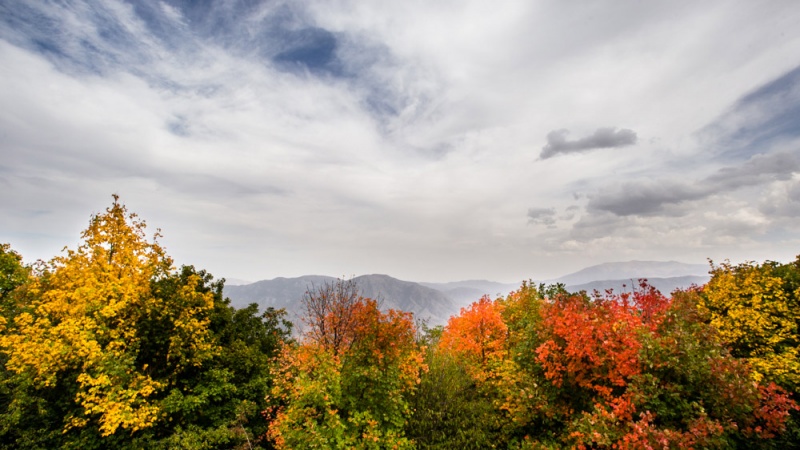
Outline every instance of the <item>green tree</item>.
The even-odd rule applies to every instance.
[[[425,331],[421,341],[426,349],[424,364],[429,369],[421,374],[421,382],[409,401],[413,412],[406,426],[406,435],[411,438],[419,449],[479,449],[490,448],[498,443],[499,432],[495,418],[496,414],[493,401],[481,392],[481,385],[473,378],[468,360],[457,356],[451,352],[441,350],[438,346],[443,327],[436,327]]]
[[[208,328],[218,351],[200,366],[173,367],[168,364],[169,339],[171,318],[165,314],[154,314],[139,324],[139,333],[143,342],[139,356],[140,361],[159,373],[159,379],[166,380],[167,387],[158,393],[157,399],[166,416],[149,431],[149,447],[178,448],[251,448],[269,446],[264,439],[268,428],[260,413],[270,405],[265,401],[271,385],[270,369],[283,343],[291,337],[291,324],[284,319],[284,312],[270,308],[260,315],[256,304],[240,309],[234,309],[222,295],[223,280],[214,282],[212,276],[204,271],[196,271],[192,266],[184,266],[179,273],[156,283],[155,291],[166,300],[173,298],[176,289],[192,280],[197,280],[195,291],[212,294],[214,307],[208,314]]]
[[[22,264],[22,256],[11,248],[10,244],[0,244],[0,298],[4,299],[13,291],[28,280],[30,275],[30,269]]]

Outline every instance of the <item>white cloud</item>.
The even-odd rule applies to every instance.
[[[265,4],[242,13],[239,2],[215,7],[216,29],[167,2],[142,2],[162,14],[161,33],[130,4],[108,1],[39,8],[63,39],[62,50],[49,52],[31,43],[41,35],[31,15],[0,23],[0,102],[11,106],[0,111],[0,180],[4,184],[2,229],[12,244],[34,257],[48,257],[67,243],[53,237],[71,235],[116,192],[151,224],[163,228],[168,249],[181,262],[196,264],[218,275],[252,279],[313,273],[335,275],[383,272],[406,278],[436,280],[477,277],[507,280],[554,276],[603,260],[736,258],[753,250],[756,240],[775,239],[763,248],[779,248],[778,216],[794,212],[788,173],[769,169],[721,158],[693,134],[729,111],[742,96],[797,66],[800,49],[799,10],[782,4],[600,2],[578,5],[561,2],[399,2],[378,4],[346,1]],[[341,72],[285,71],[269,59],[285,38],[279,30],[318,27],[335,35]],[[567,128],[577,140],[611,124],[636,131],[636,146],[582,153],[570,158],[536,159],[550,131]],[[719,205],[747,204],[748,217],[734,216]],[[752,152],[775,155],[792,149],[771,147]],[[718,172],[722,167],[739,167],[740,173]],[[757,199],[766,189],[772,194],[762,203]],[[740,234],[739,241],[713,239]],[[744,179],[745,190],[729,184]],[[631,212],[627,218],[603,212]],[[108,39],[112,31],[125,38]]]

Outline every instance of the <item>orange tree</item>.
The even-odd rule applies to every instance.
[[[498,448],[669,448],[678,447],[713,448],[769,446],[772,439],[784,431],[788,414],[797,407],[784,390],[773,384],[752,382],[750,366],[730,355],[713,328],[706,324],[691,299],[694,293],[677,293],[671,300],[644,283],[632,293],[599,295],[569,294],[562,287],[536,288],[526,283],[517,291],[498,301],[480,300],[448,323],[438,347],[459,360],[476,385],[475,392],[489,402],[494,412],[482,416],[492,424],[483,428]],[[441,438],[431,448],[449,439],[457,442],[454,430],[449,438]]]
[[[542,305],[542,325],[537,336],[536,361],[544,375],[548,401],[542,412],[558,419],[557,434],[541,434],[541,441],[586,448],[640,448],[650,446],[721,448],[738,445],[759,446],[783,431],[789,412],[796,407],[783,390],[772,384],[758,385],[749,380],[750,368],[731,356],[709,327],[700,321],[696,309],[677,292],[677,300],[669,299],[644,283],[631,294],[588,297],[581,295],[559,295]]]
[[[484,296],[478,301],[466,308],[462,308],[459,315],[450,318],[438,344],[452,354],[458,355],[478,370],[483,370],[495,360],[502,359],[506,351],[507,327],[502,318],[502,303],[493,301],[488,296]]]

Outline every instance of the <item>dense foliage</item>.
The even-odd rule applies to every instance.
[[[270,383],[268,375],[270,362],[289,333],[288,325],[275,310],[258,317],[256,306],[236,311],[222,298],[222,282],[213,282],[211,276],[188,265],[177,272],[155,238],[150,242],[144,237],[145,225],[116,201],[105,213],[93,217],[79,247],[38,266],[31,272],[21,267],[19,258],[7,247],[3,247],[3,309],[0,340],[4,365],[0,401],[0,446],[7,448],[213,448],[251,445],[267,431],[259,412],[267,408],[265,399]]]
[[[422,355],[415,339],[415,328],[410,314],[392,310],[381,312],[375,300],[360,297],[351,280],[322,286],[308,293],[304,301],[310,313],[307,319],[308,329],[298,345],[286,345],[275,375],[275,383],[270,397],[281,404],[271,410],[270,434],[278,448],[319,448],[344,449],[413,448],[413,442],[404,435],[404,427],[411,412],[407,398],[415,389],[422,367]]]
[[[236,310],[222,296],[223,281],[189,265],[176,270],[155,236],[147,240],[145,224],[115,199],[110,209],[92,218],[79,247],[47,262],[27,266],[8,244],[0,245],[0,448],[183,448],[376,449],[589,448],[606,449],[705,448],[796,448],[800,443],[797,398],[800,381],[800,259],[787,265],[774,262],[712,265],[709,284],[664,296],[644,282],[631,293],[568,293],[563,286],[535,286],[528,282],[505,298],[482,297],[443,326],[429,329],[404,311],[382,310],[376,300],[362,297],[353,280],[311,286],[302,301],[305,308],[304,328],[294,340],[283,312],[268,309],[260,315],[256,305]]]

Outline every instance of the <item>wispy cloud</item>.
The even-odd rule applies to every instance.
[[[756,152],[762,152],[777,145],[797,145],[800,141],[800,66],[797,66],[771,81],[744,95],[711,123],[701,129],[698,134],[706,144],[728,157],[745,158]]]
[[[778,153],[767,155],[756,155],[744,163],[737,166],[723,167],[711,175],[699,180],[678,180],[669,178],[628,182],[602,190],[590,199],[587,209],[591,211],[607,211],[620,216],[666,214],[681,214],[684,210],[669,207],[685,205],[689,202],[709,197],[716,194],[733,192],[738,189],[790,179],[793,174],[800,173],[800,160],[795,154],[785,153]]]
[[[782,247],[797,228],[788,217],[795,211],[797,74],[800,10],[787,3],[731,5],[725,2],[648,3],[602,2],[590,5],[560,2],[406,1],[402,2],[243,0],[204,3],[187,0],[8,1],[0,2],[0,104],[0,179],[2,183],[0,231],[28,257],[49,257],[59,250],[115,192],[151,223],[164,229],[169,249],[180,260],[207,268],[216,274],[251,279],[281,275],[383,272],[406,278],[492,277],[512,280],[541,275],[555,276],[589,262],[620,257],[623,251],[638,259],[719,256],[735,258],[758,239],[763,249]],[[30,211],[46,211],[47,220],[32,221]],[[719,238],[711,228],[727,229]]]

